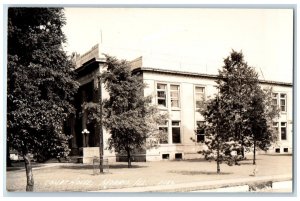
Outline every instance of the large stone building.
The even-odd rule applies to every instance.
[[[206,99],[213,97],[216,92],[216,75],[186,72],[146,67],[143,64],[143,58],[141,57],[131,62],[133,72],[140,73],[147,86],[144,91],[144,95],[152,95],[153,98],[152,103],[157,104],[160,110],[165,111],[169,113],[169,118],[164,125],[158,125],[159,129],[166,132],[168,136],[167,140],[160,143],[160,146],[146,150],[141,153],[136,153],[134,157],[136,161],[149,161],[167,159],[185,159],[201,157],[197,152],[203,148],[204,133],[194,134],[198,124],[204,124],[204,119],[197,110],[199,105],[198,103],[203,96]],[[99,76],[105,65],[105,59],[101,57],[98,44],[88,52],[77,59],[76,66],[76,70],[80,87],[76,100],[77,115],[70,120],[71,127],[70,131],[73,136],[71,146],[73,154],[82,155],[84,162],[90,162],[93,156],[99,156],[99,137],[100,129],[103,129],[104,147],[104,156],[111,161],[121,161],[122,157],[107,149],[107,142],[109,134],[104,128],[100,128],[99,125],[88,123],[86,115],[82,108],[82,103],[91,101],[96,102],[108,98],[108,95],[100,81]],[[280,117],[274,120],[273,125],[278,132],[278,141],[271,146],[268,152],[277,154],[286,153],[292,153],[293,143],[292,127],[293,111],[293,97],[292,84],[273,81],[260,81],[262,87],[273,87],[273,103],[280,107]],[[83,132],[84,130],[89,132],[90,133]]]

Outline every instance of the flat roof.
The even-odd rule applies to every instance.
[[[173,75],[185,76],[198,77],[210,79],[216,79],[220,76],[214,74],[210,74],[191,72],[174,70],[164,69],[149,67],[138,67],[131,70],[134,72],[146,72],[161,73]],[[78,68],[74,70],[78,72],[78,73],[87,69],[88,67],[89,66],[95,63],[105,63],[105,60],[101,59],[92,59],[85,63],[81,66]],[[292,83],[275,81],[267,80],[260,80],[258,81],[262,84],[276,85],[292,87],[293,85]]]
[[[149,67],[140,67],[135,69],[134,68],[133,72],[139,72],[137,71],[146,72],[161,73],[168,74],[184,76],[188,76],[205,78],[210,79],[216,79],[219,77],[218,75],[208,74],[199,73],[183,71],[172,70],[155,68]],[[259,80],[260,83],[263,84],[278,85],[291,87],[294,85],[291,83],[283,82],[264,80]]]

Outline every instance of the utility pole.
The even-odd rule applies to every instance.
[[[100,163],[99,167],[100,169],[100,173],[103,174],[103,123],[102,119],[103,114],[102,107],[102,86],[101,73],[98,78],[99,96],[100,113],[100,120],[99,127],[100,125],[99,140],[99,149]],[[99,74],[100,72],[100,63],[99,65]]]
[[[103,162],[104,164],[103,157],[104,153],[103,146],[104,148],[103,141],[103,110],[102,93],[102,88],[101,67],[101,63],[99,63],[99,74],[98,78],[99,96],[100,116],[100,120],[99,124],[100,128],[99,137],[99,151],[100,165],[99,163],[100,174],[102,174],[104,173],[103,168]],[[102,47],[102,29],[100,29],[100,44]],[[99,57],[101,56],[99,55],[98,55]],[[102,48],[101,46],[100,48]]]
[[[220,126],[220,119],[219,121],[220,117],[220,113],[219,100],[219,90],[218,88],[217,103],[217,109],[218,113],[217,122],[217,174],[220,174],[220,159],[219,161],[220,157],[220,128],[219,130]]]

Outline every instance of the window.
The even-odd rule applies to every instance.
[[[181,143],[180,128],[180,121],[172,121],[172,142],[175,143]]]
[[[272,105],[273,107],[277,107],[278,103],[278,93],[273,93],[272,96]]]
[[[272,106],[275,107],[280,107],[280,111],[282,112],[286,112],[286,99],[287,95],[284,93],[273,93],[272,96]]]
[[[165,124],[159,126],[159,136],[160,134],[159,138],[160,144],[167,144],[168,142],[168,121],[165,121]]]
[[[170,85],[170,92],[171,102],[171,106],[172,108],[176,107],[174,108],[178,108],[180,107],[179,100],[179,86],[177,85]]]
[[[169,159],[169,154],[162,154],[162,159]]]
[[[281,140],[286,140],[287,139],[286,128],[286,122],[281,122]]]
[[[199,109],[200,108],[202,103],[204,100],[204,94],[205,90],[204,87],[200,87],[196,86],[195,89],[195,101],[196,109]]]
[[[205,121],[197,121],[196,124],[197,124],[196,133],[196,142],[204,142],[205,138],[205,133],[204,128],[203,126],[205,125]]]
[[[275,131],[278,135],[279,136],[278,139],[285,140],[287,140],[287,129],[286,127],[287,123],[285,122],[273,122],[273,127]],[[280,134],[279,131],[279,123],[280,125]]]
[[[167,85],[165,84],[157,84],[157,102],[158,106],[160,106],[167,107],[166,100]]]
[[[286,94],[280,94],[280,108],[282,112],[286,112]]]
[[[179,160],[182,159],[182,153],[175,153],[175,159]]]
[[[279,139],[279,131],[278,122],[273,122],[273,126],[274,130],[278,137]]]

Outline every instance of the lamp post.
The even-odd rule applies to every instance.
[[[85,144],[84,142],[84,146],[87,147],[88,147],[88,144],[87,137],[90,132],[85,128],[82,132]]]

